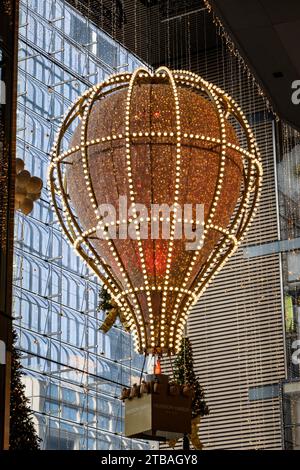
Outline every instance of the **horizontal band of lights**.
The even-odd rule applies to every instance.
[[[134,336],[136,350],[142,353],[172,354],[177,353],[190,307],[198,300],[214,277],[235,252],[242,241],[256,211],[260,195],[262,168],[259,152],[251,129],[242,111],[235,101],[219,88],[191,72],[179,70],[171,71],[164,66],[152,74],[141,67],[132,74],[122,73],[112,75],[103,82],[87,90],[68,110],[62,122],[52,149],[49,170],[49,186],[54,210],[67,239],[102,282],[119,306]],[[165,252],[166,266],[162,282],[154,282],[149,278],[139,225],[137,221],[135,183],[132,164],[132,147],[140,143],[149,146],[162,143],[174,148],[174,211],[170,218],[170,235]],[[202,141],[206,149],[218,156],[218,175],[208,214],[203,225],[203,234],[196,249],[190,252],[190,259],[183,279],[178,280],[170,275],[172,266],[176,223],[185,221],[178,213],[183,158],[182,147],[197,146]],[[95,144],[100,151],[113,145],[124,150],[129,200],[133,209],[131,218],[105,224],[97,212],[98,202],[90,172],[89,151]],[[174,129],[135,131],[131,129],[131,117],[133,102],[133,93],[137,85],[152,83],[155,78],[155,83],[167,85],[172,93],[174,105]],[[199,94],[213,105],[219,123],[220,135],[216,137],[188,131],[183,128],[179,95],[180,87]],[[91,112],[96,102],[109,96],[118,91],[126,91],[123,131],[88,139],[88,128]],[[233,151],[240,156],[242,167],[242,179],[239,198],[229,224],[223,228],[216,217],[222,194],[228,152]],[[135,241],[143,283],[134,285],[115,242],[106,232],[109,226],[116,226],[133,221],[136,233]],[[72,164],[73,158],[80,159],[90,206],[94,212],[94,220],[90,227],[83,227],[75,211],[69,194],[66,173],[68,165]],[[99,229],[118,268],[117,274],[94,247]],[[66,150],[62,149],[64,136],[78,120],[81,131],[81,142]],[[206,260],[199,265],[202,245],[211,231],[218,233],[218,239]],[[229,120],[236,123],[243,135],[244,144],[228,141],[227,127]],[[161,297],[160,311],[156,313],[152,295],[156,291]],[[175,295],[171,311],[168,305],[168,294]],[[145,295],[146,307],[141,300],[141,294]],[[191,218],[190,223],[199,224],[197,220]],[[147,216],[146,221],[150,223],[152,218]],[[159,221],[167,220],[159,216]]]

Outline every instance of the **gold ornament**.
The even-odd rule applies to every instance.
[[[141,393],[144,394],[148,394],[150,393],[149,384],[149,383],[143,380],[141,383],[140,390]]]
[[[30,172],[26,170],[22,170],[21,172],[17,174],[16,183],[16,188],[21,189],[26,189],[30,179]]]
[[[19,207],[22,212],[26,215],[28,215],[33,209],[33,201],[27,197],[21,202]]]
[[[123,400],[128,399],[130,396],[131,389],[129,388],[124,387],[122,390],[121,396],[120,399]]]
[[[258,151],[253,134],[240,108],[225,92],[195,74],[185,71],[171,71],[164,66],[152,74],[144,69],[137,69],[133,74],[122,73],[111,76],[106,81],[87,90],[68,111],[54,144],[49,172],[49,185],[56,214],[69,241],[103,283],[118,306],[124,322],[134,335],[136,348],[140,353],[173,354],[178,351],[188,313],[191,307],[203,293],[212,279],[238,247],[255,212],[261,184],[262,170]],[[136,207],[139,202],[150,210],[151,203],[174,205],[169,217],[170,239],[140,239],[140,220]],[[186,238],[175,238],[175,226],[180,218],[176,210],[188,203],[193,205],[191,220],[194,227],[199,225],[194,208],[196,204],[204,204],[204,233],[195,251],[186,250]],[[110,238],[110,229],[115,228],[117,234],[123,222],[118,204],[120,196],[126,196],[132,210],[124,222],[133,225],[136,238]],[[117,218],[115,225],[106,225],[98,211],[99,204],[111,203],[116,208]],[[70,148],[63,147],[64,136],[70,125],[74,131]],[[152,220],[148,210],[147,223],[150,232]]]
[[[110,300],[113,307],[108,311],[104,320],[100,328],[100,330],[106,333],[110,330],[113,325],[118,317],[126,331],[130,332],[130,326],[127,322],[126,318],[123,314],[116,302],[114,300]]]
[[[170,395],[176,396],[180,394],[180,386],[178,384],[172,383],[169,386],[169,391]]]
[[[118,314],[118,308],[114,307],[116,308],[112,308],[106,316],[100,328],[100,330],[106,333],[108,332],[115,322],[117,318]]]
[[[130,390],[130,393],[129,398],[139,397],[140,395],[140,389],[138,385],[137,384],[133,384],[133,385]]]
[[[17,174],[21,172],[21,171],[25,169],[24,168],[25,164],[23,160],[19,158],[16,158],[16,172]]]
[[[27,185],[27,189],[28,193],[36,194],[40,193],[40,192],[42,188],[42,180],[39,178],[35,176],[32,176],[29,180],[28,184]]]
[[[188,434],[188,437],[194,448],[194,449],[198,450],[202,450],[203,449],[203,445],[201,441],[200,440],[199,436],[200,416],[196,416],[196,417],[192,419],[191,426],[191,432],[192,433]]]

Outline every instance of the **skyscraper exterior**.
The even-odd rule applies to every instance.
[[[148,444],[122,437],[123,424],[122,405],[118,398],[123,385],[127,385],[141,374],[141,358],[134,354],[130,335],[117,324],[106,336],[98,330],[104,313],[97,312],[99,286],[96,279],[72,250],[54,219],[46,186],[47,170],[52,143],[61,118],[71,102],[88,87],[103,80],[108,75],[119,70],[131,70],[139,66],[139,61],[63,0],[22,0],[20,9],[17,138],[17,157],[24,159],[26,169],[43,179],[44,185],[41,198],[35,205],[33,212],[27,217],[17,212],[15,233],[14,284],[14,325],[19,337],[18,347],[21,351],[27,392],[42,443],[42,449],[115,449],[148,448]]]
[[[53,218],[46,186],[47,169],[52,143],[61,118],[68,106],[88,87],[103,80],[110,73],[120,70],[134,70],[140,61],[64,0],[21,0],[18,101],[17,156],[24,159],[29,172],[44,179],[44,190],[30,217],[17,213],[15,237],[14,292],[14,323],[20,339],[18,346],[22,352],[26,387],[44,449],[115,449],[148,448],[149,444],[122,437],[123,426],[122,405],[118,399],[121,387],[138,379],[142,367],[141,358],[134,355],[130,337],[118,324],[105,336],[98,330],[103,313],[97,312],[98,284],[81,260],[76,257]],[[174,0],[175,11],[172,23],[168,18],[152,23],[158,29],[167,24],[166,41],[153,40],[157,58],[166,46],[165,56],[178,67],[190,69],[223,88],[240,104],[256,136],[263,160],[264,180],[260,208],[247,237],[235,256],[230,260],[194,308],[189,320],[188,333],[192,341],[197,372],[205,389],[211,415],[202,419],[200,435],[206,449],[300,449],[299,359],[300,355],[300,292],[299,249],[300,139],[298,133],[287,126],[278,124],[252,80],[242,68],[234,55],[220,41],[216,50],[206,50],[194,58],[191,54],[188,34],[172,40],[174,59],[170,54],[169,33],[181,20]],[[140,39],[141,50],[150,46],[141,40],[148,2],[141,1],[142,11],[137,36],[132,25],[131,43]],[[206,45],[205,25],[210,20],[199,11],[199,25]],[[185,22],[190,17],[184,13]]]
[[[258,211],[243,244],[213,281],[190,315],[189,334],[193,344],[197,371],[205,388],[211,415],[202,419],[200,435],[207,449],[282,449],[284,445],[281,421],[282,412],[280,386],[286,375],[284,309],[282,277],[282,258],[277,244],[280,239],[279,208],[277,177],[277,161],[280,151],[277,144],[280,133],[274,116],[268,109],[264,100],[259,94],[255,84],[249,83],[246,71],[242,72],[238,61],[231,59],[230,53],[219,50],[208,54],[206,67],[200,62],[201,73],[209,80],[219,85],[235,98],[243,110],[254,133],[261,153],[263,169],[263,180],[262,193]],[[225,65],[219,71],[221,60]]]
[[[300,191],[299,168],[300,162],[300,136],[298,132],[286,125],[282,125],[280,129],[280,150],[277,161],[278,191],[279,215],[281,240],[276,249],[281,250],[282,264],[282,281],[283,287],[282,292],[285,315],[284,329],[285,333],[286,358],[287,368],[286,379],[281,385],[283,438],[284,442],[284,448],[290,450],[300,450],[300,444],[300,366],[300,265],[299,250],[300,244],[299,231],[300,211],[299,213]]]

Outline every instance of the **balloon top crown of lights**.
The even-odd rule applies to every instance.
[[[255,139],[240,107],[222,90],[193,73],[186,71],[171,71],[164,66],[152,73],[140,67],[133,73],[121,73],[109,77],[103,82],[87,90],[68,110],[63,120],[53,147],[49,172],[49,185],[55,211],[66,236],[77,252],[105,285],[125,318],[127,327],[134,333],[136,348],[141,354],[173,354],[177,352],[190,308],[203,293],[209,283],[242,241],[256,210],[261,185],[262,169]],[[190,233],[194,237],[192,247],[186,249]],[[165,223],[167,228],[167,237],[161,226]]]

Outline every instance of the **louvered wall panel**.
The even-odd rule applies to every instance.
[[[255,401],[249,401],[249,387],[278,383],[285,375],[280,278],[280,263],[278,254],[249,258],[244,256],[244,247],[275,241],[278,235],[277,224],[273,145],[273,131],[272,122],[263,101],[249,84],[234,61],[226,59],[222,72],[220,72],[220,61],[213,52],[206,59],[206,64],[198,60],[193,65],[193,69],[209,80],[220,85],[237,100],[250,120],[252,113],[261,114],[261,120],[252,125],[261,151],[264,169],[264,178],[262,196],[259,211],[243,245],[218,275],[191,313],[188,325],[188,334],[193,344],[196,371],[205,389],[211,415],[202,419],[201,430],[201,439],[207,449],[281,449],[281,437],[280,408],[278,398]],[[229,70],[237,76],[236,80],[229,78]]]

